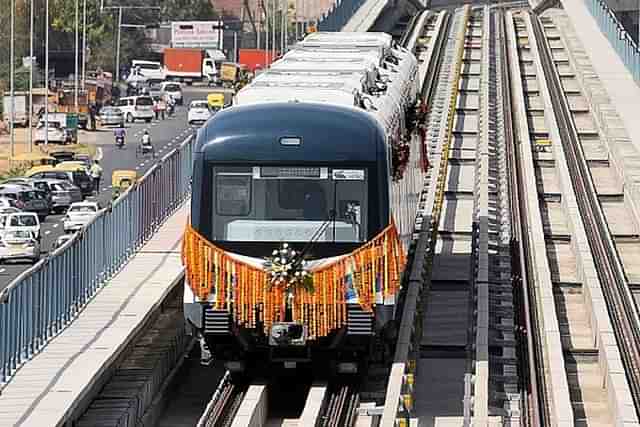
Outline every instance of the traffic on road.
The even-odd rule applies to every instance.
[[[207,117],[199,110],[198,120],[189,120],[189,107],[193,101],[199,105],[207,100],[208,88],[192,87],[184,90],[184,106],[176,106],[174,114],[165,118],[153,116],[150,122],[140,120],[124,123],[125,138],[122,147],[117,147],[114,132],[122,124],[112,118],[94,131],[96,151],[94,159],[81,155],[51,165],[34,167],[22,177],[15,177],[0,184],[0,290],[33,264],[62,244],[91,220],[100,210],[108,207],[112,200],[139,178],[166,154],[179,145],[183,140],[196,131]],[[90,171],[96,160],[102,172],[97,190]],[[139,152],[146,131],[153,152]],[[106,107],[110,117],[117,117],[118,107]]]

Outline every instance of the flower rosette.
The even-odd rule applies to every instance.
[[[293,296],[297,289],[303,289],[309,291],[313,291],[313,280],[311,274],[306,268],[307,262],[302,258],[300,253],[291,248],[286,242],[280,248],[273,251],[271,256],[265,259],[264,267],[268,275],[270,283],[270,287],[278,287],[282,286],[289,296]]]

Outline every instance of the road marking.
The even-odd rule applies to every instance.
[[[57,228],[59,225],[60,224],[55,224],[54,223],[53,228]]]
[[[139,167],[143,167],[145,163],[144,161],[143,163],[139,164]]]
[[[109,188],[110,187],[105,187],[101,190],[103,191],[107,191]]]
[[[103,152],[102,148],[98,147],[97,150],[96,155],[94,157],[95,160],[101,161],[103,157]]]
[[[51,230],[47,230],[47,232],[46,230],[44,234],[47,235],[51,233]]]
[[[0,268],[0,273],[3,273],[7,271],[5,268]]]
[[[139,166],[136,166],[135,169],[138,170],[139,168]]]

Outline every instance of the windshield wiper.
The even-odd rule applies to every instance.
[[[323,222],[320,226],[314,233],[307,243],[305,245],[303,249],[299,254],[299,259],[302,260],[304,256],[309,250],[313,248],[321,236],[332,222],[335,222],[336,212],[333,208],[330,212],[329,218]]]

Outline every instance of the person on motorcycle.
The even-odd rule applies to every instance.
[[[142,138],[142,144],[143,148],[150,148],[151,146],[151,137],[148,132],[148,130],[145,130],[143,135]]]
[[[142,137],[141,144],[142,152],[143,154],[149,152],[151,152],[153,157],[155,157],[155,153],[154,148],[151,142],[151,137],[146,129]]]
[[[116,143],[117,146],[119,142],[120,139],[122,142],[122,146],[126,145],[126,131],[123,127],[119,127],[114,130],[114,135]]]

